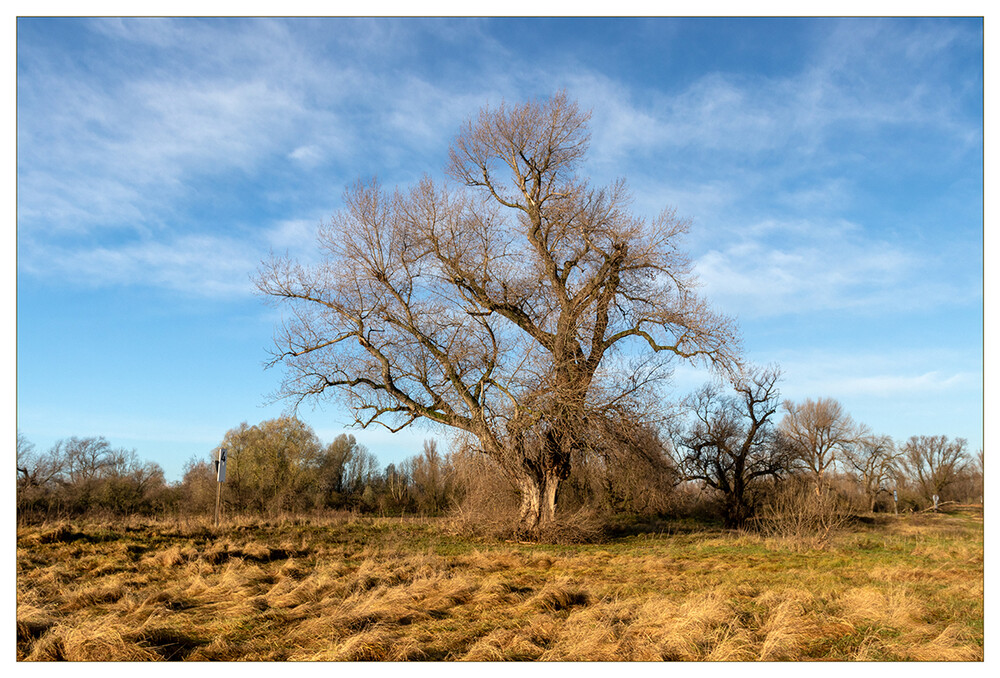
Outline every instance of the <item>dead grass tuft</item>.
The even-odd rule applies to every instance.
[[[170,568],[178,566],[185,562],[185,556],[180,545],[175,545],[166,549],[146,556],[142,559],[141,564],[150,568]]]
[[[630,632],[631,624],[635,611],[635,606],[613,600],[595,602],[592,606],[574,610],[562,626],[555,642],[545,654],[544,659],[559,661],[619,661],[623,660],[640,661],[653,661],[659,659],[659,655],[650,648],[649,643],[636,641],[636,636]]]
[[[125,595],[126,591],[120,582],[115,581],[107,583],[101,583],[90,585],[70,594],[66,602],[61,608],[65,612],[85,609],[118,601]]]
[[[691,595],[678,607],[661,598],[648,601],[639,608],[633,627],[634,634],[645,636],[662,660],[694,660],[707,658],[723,638],[727,630],[724,625],[732,617],[732,610],[729,604],[714,592]]]
[[[328,653],[322,653],[314,659],[325,659],[337,661],[373,661],[390,660],[396,635],[382,627],[375,626],[371,628],[367,628],[356,634],[349,636],[344,640],[335,644]]]
[[[542,659],[548,647],[552,644],[557,633],[557,626],[550,618],[536,618],[528,625],[511,628],[498,628],[488,633],[473,644],[461,659],[465,661],[521,661]]]
[[[17,657],[19,661],[25,659],[31,651],[31,646],[47,632],[56,625],[56,618],[46,610],[29,604],[18,604],[16,614],[17,648]]]
[[[839,597],[837,604],[841,617],[853,623],[875,623],[902,629],[913,626],[923,614],[923,606],[903,588],[895,587],[887,591],[880,590],[873,587],[850,588]]]
[[[806,636],[806,631],[811,625],[802,600],[812,598],[807,592],[790,591],[784,595],[779,595],[775,604],[768,610],[766,619],[758,632],[763,637],[757,659],[764,661],[780,661],[793,660],[800,656],[800,651]]]
[[[570,609],[579,606],[584,606],[590,604],[590,597],[588,593],[569,580],[562,579],[557,581],[546,584],[544,588],[528,601],[528,605],[540,610],[550,612],[556,612]]]
[[[983,648],[973,642],[968,631],[955,624],[950,624],[939,634],[928,641],[919,644],[910,652],[908,658],[919,661],[949,662],[958,661],[981,661],[983,657]]]
[[[160,655],[136,642],[123,628],[104,619],[82,621],[72,626],[61,624],[57,625],[39,640],[28,659],[33,660],[99,661],[147,661],[161,659]]]
[[[198,647],[205,644],[202,640],[180,629],[177,625],[167,624],[145,625],[135,636],[137,642],[158,655],[161,659],[169,661],[176,661],[185,659]]]

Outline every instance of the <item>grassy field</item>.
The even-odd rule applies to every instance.
[[[777,541],[684,523],[666,523],[600,544],[564,546],[477,541],[451,534],[445,521],[371,519],[242,521],[216,530],[199,521],[64,523],[19,528],[17,538],[17,656],[19,660],[671,660],[981,660],[983,656],[983,524],[981,515],[915,515],[851,529],[818,550],[803,542]]]

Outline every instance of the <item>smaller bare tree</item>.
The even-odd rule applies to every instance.
[[[380,508],[383,512],[405,510],[410,502],[410,483],[409,472],[407,468],[408,464],[404,463],[398,466],[391,462],[386,467],[383,474],[384,482],[384,491],[380,501]]]
[[[945,435],[929,436],[912,436],[902,448],[902,458],[905,469],[917,486],[923,497],[929,501],[936,495],[943,498],[947,489],[956,481],[959,475],[966,467],[969,461],[966,452],[967,441],[961,437],[950,441]]]
[[[864,494],[870,511],[874,511],[878,496],[882,493],[892,492],[889,487],[896,474],[901,455],[890,436],[870,435],[858,439],[854,444],[843,447],[843,459],[848,470],[856,476]]]
[[[800,404],[790,401],[784,403],[785,415],[780,424],[780,431],[784,444],[794,455],[804,470],[812,475],[818,489],[824,482],[824,476],[834,468],[839,454],[867,433],[864,428],[856,424],[838,401],[830,398],[823,398],[816,400],[807,399]]]
[[[58,479],[64,470],[64,461],[62,455],[55,451],[47,453],[35,453],[35,446],[22,433],[18,432],[16,453],[17,487],[19,492],[31,488],[46,487]]]
[[[444,460],[437,448],[437,441],[433,439],[426,439],[423,444],[422,453],[411,459],[410,464],[410,474],[418,507],[421,511],[432,514],[438,514],[445,506]]]
[[[755,507],[755,483],[769,477],[779,477],[789,470],[790,461],[783,446],[777,444],[772,418],[778,408],[779,396],[777,385],[781,373],[777,367],[753,369],[734,382],[735,395],[731,395],[715,384],[706,385],[686,401],[694,416],[694,423],[680,437],[678,447],[683,451],[679,463],[687,479],[700,481],[722,493],[725,524],[730,527],[741,527],[751,516]]]
[[[84,485],[98,479],[113,464],[116,453],[104,437],[90,437],[80,438],[75,436],[63,441],[58,441],[53,448],[53,452],[63,457],[69,482],[74,485]]]

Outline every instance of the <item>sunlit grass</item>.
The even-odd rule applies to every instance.
[[[666,529],[590,545],[554,545],[475,541],[453,535],[445,522],[381,519],[241,520],[216,530],[198,521],[124,522],[119,525],[67,523],[19,528],[17,558],[17,657],[22,660],[525,660],[650,660],[775,661],[811,659],[858,660],[981,660],[983,655],[983,532],[981,519],[945,515],[893,520],[843,533],[822,549],[715,529]]]

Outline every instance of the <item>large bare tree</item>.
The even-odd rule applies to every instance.
[[[449,176],[460,185],[443,185],[426,178],[409,191],[385,191],[375,182],[359,183],[345,193],[345,208],[319,231],[323,262],[309,268],[280,257],[263,264],[257,281],[260,292],[284,304],[290,315],[276,336],[276,357],[287,369],[281,394],[295,401],[336,393],[350,406],[359,425],[381,424],[396,431],[421,419],[459,429],[476,438],[480,451],[493,459],[521,492],[520,528],[531,533],[554,516],[557,484],[569,474],[571,456],[600,418],[616,419],[656,403],[649,395],[670,371],[671,358],[700,361],[729,370],[738,364],[738,338],[731,320],[713,312],[696,292],[690,263],[679,244],[689,225],[668,210],[650,221],[631,214],[624,180],[606,188],[593,188],[576,172],[588,149],[588,116],[562,93],[546,100],[485,109],[465,124],[450,150]]]

